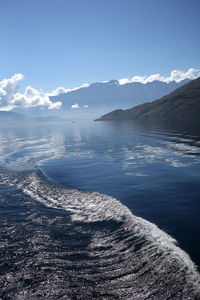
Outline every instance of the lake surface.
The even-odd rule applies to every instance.
[[[15,127],[3,126],[0,130],[1,225],[2,231],[1,258],[2,262],[0,282],[2,287],[0,295],[3,299],[160,299],[198,299],[200,282],[198,273],[193,262],[200,268],[200,137],[199,133],[176,130],[149,128],[128,122],[101,122],[83,121],[74,123],[68,122],[49,124],[22,124]]]

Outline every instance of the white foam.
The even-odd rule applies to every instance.
[[[64,209],[73,213],[72,218],[73,221],[80,220],[84,222],[93,222],[109,220],[123,221],[126,227],[133,230],[134,234],[143,235],[155,245],[165,250],[170,251],[175,257],[179,256],[190,269],[193,268],[195,271],[195,267],[188,255],[178,247],[176,245],[177,243],[175,239],[161,230],[154,224],[133,215],[129,209],[123,205],[117,200],[109,196],[93,192],[87,192],[74,189],[57,188],[49,186],[40,180],[40,178],[35,174],[31,174],[26,182],[28,183],[24,188],[24,192],[28,194],[33,198],[43,203],[48,206]]]

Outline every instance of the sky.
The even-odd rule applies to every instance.
[[[47,93],[59,87],[70,89],[81,86],[86,83],[101,82],[107,80],[129,78],[136,76],[148,76],[159,73],[163,76],[169,76],[171,71],[178,70],[185,72],[191,68],[200,70],[200,0],[194,0],[100,0],[0,0],[0,22],[1,34],[0,57],[0,81],[7,78],[11,78],[16,74],[22,74],[23,78],[20,83],[20,91],[24,90],[28,85],[39,91]]]

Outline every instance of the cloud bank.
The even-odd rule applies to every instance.
[[[36,107],[45,107],[51,110],[56,109],[60,109],[62,105],[61,101],[55,102],[50,101],[50,96],[55,96],[69,92],[77,90],[81,88],[85,88],[90,85],[86,83],[81,86],[71,89],[67,89],[63,87],[59,87],[52,91],[48,93],[44,93],[35,89],[31,86],[26,86],[24,93],[19,93],[20,83],[25,77],[20,73],[14,75],[10,78],[3,79],[0,83],[0,110],[6,110],[8,111],[14,108],[19,107],[25,108]],[[77,103],[71,106],[76,109],[80,107]]]
[[[178,70],[172,70],[169,77],[165,77],[159,74],[154,74],[147,76],[134,76],[131,78],[123,78],[119,80],[118,81],[120,85],[123,85],[129,83],[135,82],[139,82],[144,84],[155,81],[155,80],[164,82],[168,83],[172,81],[180,82],[185,79],[194,79],[200,76],[200,70],[198,69],[190,68],[185,72]]]
[[[21,107],[25,108],[34,107],[45,107],[49,109],[58,109],[62,106],[62,102],[52,102],[49,98],[47,94],[44,94],[30,86],[27,86],[24,93],[23,94],[18,92],[18,91],[20,87],[20,83],[24,78],[24,76],[20,73],[18,73],[7,79],[3,79],[0,83],[0,106],[1,110],[8,110],[12,109],[16,107]]]

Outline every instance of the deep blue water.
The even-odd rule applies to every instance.
[[[200,137],[197,133],[175,130],[142,127],[129,122],[89,122],[84,121],[73,123],[69,122],[53,124],[44,124],[16,126],[17,127],[5,126],[0,129],[0,166],[9,173],[11,177],[7,181],[14,181],[13,176],[18,177],[15,173],[40,169],[43,174],[56,185],[86,191],[97,192],[116,198],[136,216],[151,222],[177,240],[180,248],[186,251],[194,262],[200,267]],[[20,201],[20,190],[10,191],[7,184],[3,183],[1,190],[5,199],[4,204],[11,201],[13,193],[17,196],[14,204],[2,208],[3,214],[12,213],[12,206],[14,214],[27,215],[32,209],[28,209],[33,200],[27,197],[35,198],[29,193],[25,198],[23,209],[16,205],[16,201]],[[59,223],[57,229],[67,225],[68,215],[66,215],[65,225]],[[51,218],[52,210],[45,213]],[[37,215],[41,214],[41,207],[37,209]],[[38,204],[34,202],[35,211]]]

